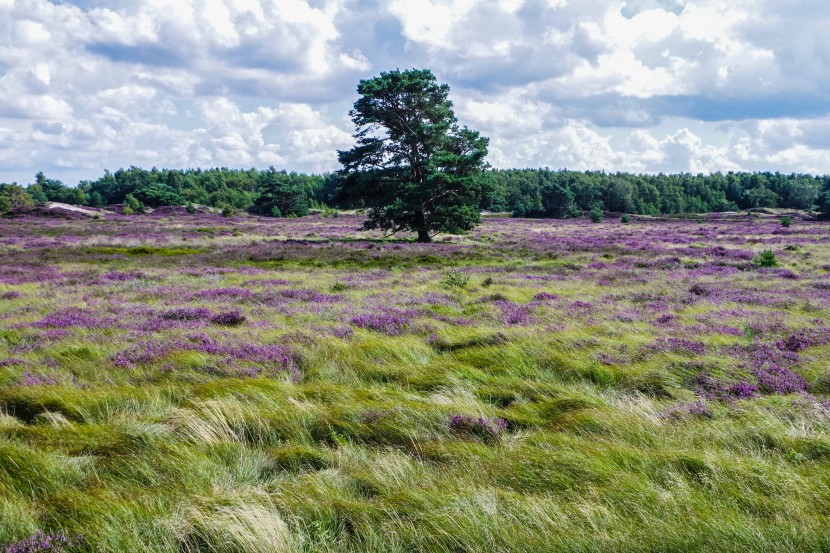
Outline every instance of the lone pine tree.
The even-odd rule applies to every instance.
[[[437,83],[435,76],[427,69],[383,72],[377,77],[360,81],[357,90],[360,96],[349,115],[356,127],[356,144],[351,150],[338,152],[343,175],[342,196],[367,208],[366,229],[381,229],[390,235],[403,230],[417,232],[418,242],[428,242],[439,232],[461,233],[471,229],[480,222],[479,204],[487,191],[487,180],[482,178],[487,153],[488,139],[465,127],[459,127],[448,96],[449,85]]]

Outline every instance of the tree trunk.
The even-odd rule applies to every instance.
[[[418,230],[418,235],[417,242],[422,243],[428,243],[432,241],[431,236],[430,236],[428,231],[426,230]]]

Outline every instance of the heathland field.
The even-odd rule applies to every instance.
[[[677,220],[536,220],[489,218],[469,236],[441,236],[430,245],[356,231],[363,219],[353,216],[276,219],[188,214],[184,208],[162,208],[148,215],[62,218],[33,215],[0,219],[0,543],[10,551],[66,550],[71,551],[377,551],[830,551],[830,224],[797,220],[785,228],[777,218],[740,216]]]

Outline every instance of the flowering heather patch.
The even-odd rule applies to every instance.
[[[748,399],[756,396],[758,392],[758,386],[742,381],[732,384],[728,389],[728,393],[729,395],[739,399]]]
[[[246,282],[246,285],[251,286],[279,286],[290,285],[292,282],[284,279],[262,279],[260,280],[250,280]]]
[[[171,353],[173,349],[171,345],[162,343],[148,342],[133,346],[115,355],[112,361],[113,365],[117,367],[131,367],[135,365],[149,363],[157,360]]]
[[[192,308],[186,307],[166,311],[160,316],[164,319],[174,321],[198,321],[212,318],[214,313],[210,310],[205,308]]]
[[[38,386],[55,385],[59,383],[59,381],[54,375],[42,375],[37,373],[33,373],[29,371],[24,371],[21,377],[20,384],[23,386]]]
[[[90,309],[74,308],[67,308],[50,314],[32,325],[36,327],[50,327],[65,328],[69,327],[92,328],[101,328],[111,326],[115,324],[115,319],[102,317],[95,311]]]
[[[247,343],[234,343],[222,342],[203,333],[195,333],[187,336],[186,340],[179,341],[175,347],[184,350],[199,351],[213,355],[222,356],[242,361],[268,364],[280,370],[290,369],[296,365],[295,355],[288,347],[281,345],[266,345]]]
[[[404,312],[394,309],[389,308],[385,309],[380,309],[376,312],[360,314],[352,318],[350,323],[358,327],[383,333],[390,336],[396,336],[401,334],[410,323],[410,319]]]
[[[1,294],[0,295],[0,299],[7,300],[17,299],[23,296],[22,295],[21,293],[17,291],[8,291],[10,292],[5,292]]]
[[[222,312],[215,315],[211,318],[211,323],[222,326],[236,326],[240,325],[246,321],[246,317],[238,310],[234,310],[232,311]]]
[[[696,355],[704,355],[706,350],[705,345],[701,342],[689,340],[684,338],[666,337],[657,338],[657,339],[648,346],[649,350],[655,353],[688,353]]]
[[[549,301],[559,299],[559,296],[555,294],[547,292],[539,292],[533,296],[533,300],[539,302]]]
[[[290,299],[314,303],[331,303],[340,301],[341,297],[336,295],[331,295],[318,292],[311,290],[304,290],[290,289],[281,291],[280,294],[284,297]]]
[[[452,431],[482,438],[493,438],[497,437],[507,429],[507,423],[505,419],[501,418],[476,417],[462,414],[455,414],[450,417],[448,425]]]
[[[670,406],[660,413],[662,417],[669,419],[683,419],[690,416],[711,419],[713,415],[707,402],[702,400],[696,400],[692,401],[682,401]]]
[[[527,326],[533,321],[532,312],[536,306],[535,304],[527,304],[523,305],[504,300],[498,300],[493,302],[501,311],[502,315],[501,320],[507,326]]]
[[[351,337],[354,333],[354,330],[350,327],[337,327],[331,332],[335,337],[343,339]]]
[[[758,388],[761,392],[769,394],[787,394],[802,391],[806,389],[806,382],[804,378],[788,369],[773,365],[760,368],[753,370],[758,382]]]
[[[249,298],[252,294],[252,290],[233,287],[229,288],[210,289],[199,291],[193,297],[205,299],[216,299],[231,298],[235,299],[244,298]]]
[[[791,334],[785,338],[776,342],[776,347],[783,351],[794,352],[798,352],[808,347],[830,343],[830,328],[821,328],[819,329],[812,329],[802,330]]]
[[[100,280],[105,281],[124,282],[139,279],[145,279],[148,277],[145,273],[138,271],[129,271],[125,272],[119,271],[111,271],[101,275]]]
[[[33,535],[18,542],[8,545],[3,549],[4,553],[61,553],[66,551],[73,546],[82,544],[83,540],[79,538],[75,538],[71,539],[62,533],[56,533],[52,534],[39,531]]]

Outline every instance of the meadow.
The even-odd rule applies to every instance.
[[[439,236],[432,245],[358,231],[362,219],[355,215],[282,219],[189,213],[183,208],[161,208],[148,215],[61,218],[31,215],[0,219],[0,545],[7,551],[327,552],[354,551],[830,551],[830,224],[798,220],[784,228],[776,217],[716,216],[683,219],[561,220],[490,218],[466,236]],[[764,250],[773,252],[778,266],[761,267]]]

